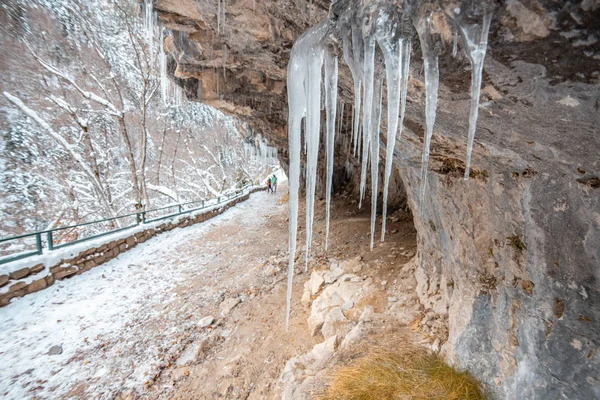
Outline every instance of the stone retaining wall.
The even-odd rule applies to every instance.
[[[46,275],[40,274],[40,279],[35,279],[28,283],[20,280],[38,274],[46,269],[43,264],[39,264],[14,271],[7,275],[0,275],[0,287],[10,285],[8,292],[0,294],[0,308],[8,305],[11,299],[39,291],[52,285],[58,280],[78,275],[106,262],[159,234],[180,227],[185,227],[208,220],[222,213],[231,207],[249,198],[249,194],[263,188],[256,188],[249,193],[220,207],[204,213],[195,215],[180,216],[180,220],[176,223],[167,220],[162,224],[121,239],[111,241],[98,247],[88,249],[69,259],[64,259],[50,268]]]

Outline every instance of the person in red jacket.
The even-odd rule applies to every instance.
[[[268,193],[272,193],[272,184],[270,176],[267,180],[266,184],[267,184]]]

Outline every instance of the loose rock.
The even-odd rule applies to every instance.
[[[214,317],[212,316],[208,316],[203,318],[199,321],[199,325],[202,329],[203,328],[210,326],[214,321]]]
[[[47,354],[50,355],[59,355],[63,353],[63,350],[62,345],[55,345],[51,347],[50,348]]]
[[[322,273],[316,272],[318,271],[312,271],[310,282],[312,295],[316,295],[320,289],[323,284],[325,283],[325,279],[323,277]]]

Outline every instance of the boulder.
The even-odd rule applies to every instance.
[[[346,311],[352,309],[354,306],[354,302],[351,300],[347,300],[341,307],[342,311]]]
[[[2,287],[7,284],[9,280],[9,276],[7,275],[0,275],[0,287]]]
[[[330,337],[325,341],[314,346],[311,352],[311,354],[318,363],[321,364],[330,359],[339,345],[339,339],[337,335],[335,335]]]
[[[321,287],[325,282],[325,280],[322,272],[318,272],[313,270],[311,274],[310,284],[311,290],[312,295],[316,295],[319,291]]]
[[[320,330],[323,325],[326,316],[333,307],[340,307],[349,302],[357,303],[364,296],[363,284],[354,282],[339,280],[331,285],[326,287],[317,298],[313,300],[310,315],[308,319],[308,325],[309,331],[312,336],[316,335]]]
[[[305,370],[305,365],[301,360],[302,356],[297,356],[289,359],[285,366],[280,378],[283,382],[288,383],[296,382],[304,376]]]
[[[340,267],[336,264],[332,264],[329,270],[324,273],[323,277],[326,284],[331,284],[335,282],[340,276],[344,274],[344,269]]]
[[[359,343],[365,335],[367,331],[367,322],[370,322],[374,313],[374,309],[370,306],[366,306],[361,315],[358,322],[348,333],[345,337],[341,344],[341,349],[347,349],[352,347]]]
[[[321,331],[324,337],[338,336],[339,338],[343,338],[351,329],[350,325],[350,321],[346,318],[340,307],[335,307],[329,311],[324,320]]]

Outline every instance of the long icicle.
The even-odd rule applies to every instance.
[[[322,49],[320,45],[321,40],[329,31],[329,20],[324,22],[310,29],[298,38],[291,52],[287,78],[289,114],[288,119],[288,136],[290,165],[289,166],[289,192],[290,196],[289,215],[289,257],[287,282],[286,331],[289,327],[289,323],[291,307],[291,302],[298,223],[298,214],[301,149],[301,135],[302,121],[305,114],[309,115],[308,104],[305,87],[305,83],[310,80],[309,67],[313,64],[322,64]],[[319,65],[318,83],[320,88],[320,67]],[[317,112],[320,116],[319,107],[318,100],[317,105]],[[305,123],[305,129],[309,130],[309,125]]]
[[[438,56],[435,52],[433,41],[430,30],[431,18],[428,16],[419,19],[415,25],[419,36],[423,55],[425,75],[426,101],[426,130],[422,155],[421,185],[420,198],[420,216],[424,217],[424,201],[427,184],[429,158],[431,141],[435,122],[438,98],[439,80],[439,73]]]
[[[385,235],[389,183],[392,170],[395,145],[398,126],[398,118],[400,103],[401,91],[400,87],[402,76],[403,39],[400,39],[398,44],[392,43],[387,38],[383,38],[378,41],[383,54],[386,68],[387,102],[388,113],[387,124],[387,133],[386,156],[384,179],[383,208],[382,224],[381,241],[384,241]]]
[[[351,60],[354,65],[354,68],[356,76],[354,83],[355,109],[355,115],[353,129],[354,151],[355,158],[357,154],[357,149],[360,151],[359,147],[361,138],[361,132],[360,128],[362,104],[361,103],[362,96],[361,90],[364,86],[364,62],[361,62],[361,56],[363,53],[364,41],[358,29],[353,26],[352,31],[352,51],[353,57]],[[344,53],[345,55],[349,52],[345,50]]]
[[[491,21],[492,13],[486,10],[484,13],[481,30],[477,29],[480,25],[468,26],[459,23],[465,53],[471,64],[472,68],[471,76],[472,80],[471,85],[471,102],[467,148],[466,165],[464,179],[468,181],[470,174],[470,168],[472,152],[478,116],[479,100],[481,87],[483,66],[487,48],[487,39]]]
[[[306,258],[305,271],[308,271],[308,267],[311,249],[314,215],[314,203],[316,188],[316,181],[320,135],[321,107],[321,80],[323,61],[323,50],[319,49],[320,55],[315,56],[310,62],[308,66],[307,95],[306,94],[307,104],[306,130],[307,152],[306,179]]]
[[[374,85],[374,92],[373,115],[377,117],[373,119],[373,126],[371,132],[370,148],[371,152],[371,221],[370,249],[373,250],[376,224],[376,218],[378,195],[378,188],[380,140],[379,142],[382,108],[383,92],[382,88],[383,82],[382,78],[378,78]]]
[[[333,170],[336,127],[337,97],[338,73],[338,58],[332,56],[328,50],[325,54],[325,86],[326,108],[326,126],[327,130],[326,137],[327,162],[326,197],[326,228],[325,249],[328,250],[328,241],[330,222],[330,208],[332,189]],[[343,119],[340,116],[340,121]],[[343,109],[343,102],[341,108]]]
[[[366,184],[368,160],[371,136],[372,122],[372,110],[374,86],[374,66],[375,40],[373,37],[369,37],[364,47],[365,54],[364,59],[364,72],[365,76],[364,83],[364,99],[362,143],[361,173],[360,192],[359,208],[362,208],[362,201],[364,197]]]
[[[402,134],[404,117],[405,115],[407,91],[408,85],[411,48],[411,41],[406,38],[401,46],[401,72],[400,74],[402,83],[401,90],[400,118],[396,140],[400,139]],[[382,232],[381,241],[385,240],[387,212],[387,205],[389,190],[389,181],[391,177],[391,169],[386,172],[386,181],[384,189],[384,204],[383,213]],[[393,157],[393,150],[392,152],[392,159]]]
[[[352,133],[352,139],[354,136],[354,127],[355,111],[355,107],[353,103],[352,107],[351,118],[351,126],[353,130]],[[352,146],[353,142],[352,140],[351,139],[348,147],[348,158],[350,155],[352,150]]]

